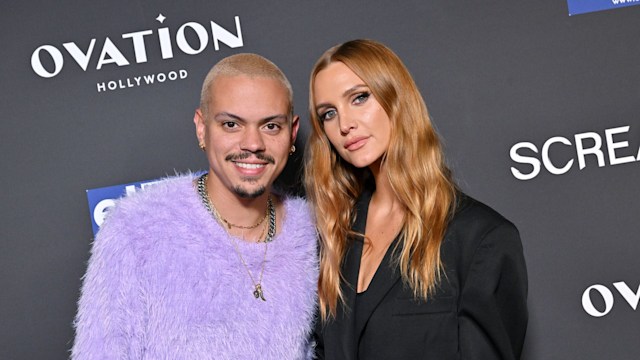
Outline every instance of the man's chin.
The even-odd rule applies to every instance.
[[[253,199],[258,197],[264,194],[266,190],[266,186],[261,186],[250,189],[248,189],[245,187],[239,186],[237,186],[233,189],[235,194],[241,198],[249,199]]]

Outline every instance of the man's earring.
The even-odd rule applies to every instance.
[[[296,149],[295,145],[292,145],[290,149],[289,155],[293,155],[291,154],[295,153]]]
[[[199,143],[199,148],[204,152],[206,149],[205,145],[203,144],[205,143]]]

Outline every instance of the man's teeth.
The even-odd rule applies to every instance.
[[[236,162],[236,165],[239,167],[247,169],[257,169],[265,166],[264,164],[260,164],[246,163]]]

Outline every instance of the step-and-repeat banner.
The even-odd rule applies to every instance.
[[[524,359],[637,359],[640,353],[640,314],[637,309],[640,298],[640,220],[640,65],[640,6],[633,0],[564,0],[466,2],[441,0],[401,2],[381,1],[250,1],[174,2],[170,1],[50,2],[29,0],[2,4],[0,31],[3,63],[0,72],[2,195],[0,203],[0,359],[66,359],[73,340],[72,322],[93,236],[116,198],[140,190],[164,176],[204,170],[208,164],[198,148],[192,119],[205,73],[222,57],[241,52],[256,52],[276,62],[290,78],[295,92],[295,109],[303,121],[296,146],[302,150],[309,130],[307,109],[308,75],[315,61],[327,47],[355,38],[371,38],[387,44],[403,59],[417,81],[444,142],[448,161],[464,191],[497,209],[520,228],[528,267],[530,320],[525,347]],[[301,154],[292,156],[279,185],[299,192]]]

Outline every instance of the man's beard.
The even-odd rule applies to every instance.
[[[226,156],[225,159],[227,161],[234,161],[247,159],[253,155],[258,159],[266,162],[270,164],[275,164],[275,160],[272,156],[265,154],[261,152],[254,153],[248,152],[243,152],[239,154],[231,154]],[[260,196],[264,194],[266,190],[266,186],[261,186],[253,191],[249,192],[240,185],[236,185],[233,189],[236,195],[242,198],[252,199]],[[251,183],[257,182],[256,180],[251,178],[246,178],[241,180]]]
[[[256,198],[264,194],[266,190],[266,186],[261,186],[251,192],[250,192],[245,189],[240,185],[233,187],[235,194],[242,198],[244,198],[251,199]]]

